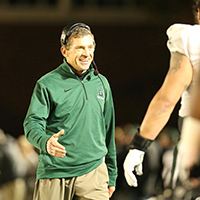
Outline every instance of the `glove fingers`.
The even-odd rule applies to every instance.
[[[136,165],[135,170],[137,175],[142,175],[143,174],[142,169],[142,164],[141,164],[137,166]]]
[[[125,169],[125,177],[127,182],[129,186],[132,186],[137,187],[138,183],[137,185],[137,180],[135,176],[132,172],[133,171],[126,171]]]
[[[124,162],[124,174],[127,182],[129,186],[132,186],[137,187],[138,183],[137,184],[137,180],[134,174],[133,173],[134,169],[136,171],[137,175],[142,175],[142,165],[143,159],[145,152],[135,149],[131,149],[127,155]]]

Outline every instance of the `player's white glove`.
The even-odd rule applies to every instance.
[[[138,186],[136,177],[135,176],[133,173],[134,169],[137,175],[141,175],[143,174],[142,169],[142,164],[145,152],[135,149],[131,149],[127,155],[124,162],[123,167],[124,165],[124,174],[127,182],[129,186],[133,186],[136,187]]]
[[[130,148],[129,152],[126,157],[124,163],[124,172],[126,180],[129,186],[132,186],[137,187],[137,179],[133,173],[134,169],[137,175],[141,175],[143,174],[142,169],[142,164],[145,152],[149,146],[150,146],[153,141],[154,140],[150,140],[143,137],[139,134],[139,129],[138,129],[130,145],[129,150]]]

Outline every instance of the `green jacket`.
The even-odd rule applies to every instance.
[[[65,61],[59,67],[45,75],[38,80],[34,89],[30,105],[24,123],[24,128],[26,137],[30,143],[40,150],[39,161],[37,172],[37,179],[66,178],[74,177],[83,175],[91,171],[100,165],[105,157],[105,162],[107,166],[110,180],[109,183],[110,186],[115,186],[117,176],[116,155],[114,133],[115,124],[113,100],[109,84],[106,78],[100,74],[97,76],[94,75],[94,69],[91,67],[89,72],[82,81],[78,77]],[[49,138],[54,134],[62,129],[66,132],[59,138],[58,142],[65,147],[67,152],[65,157],[61,158],[55,157],[47,153],[46,144]]]

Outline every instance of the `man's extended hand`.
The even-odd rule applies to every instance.
[[[64,130],[62,129],[61,131],[53,135],[47,142],[47,152],[52,155],[58,157],[62,158],[63,157],[65,156],[66,152],[65,147],[61,145],[58,141],[58,138],[62,135],[64,134]]]
[[[137,180],[133,172],[135,170],[137,175],[141,175],[143,174],[142,169],[142,164],[145,152],[135,149],[131,149],[127,155],[124,162],[123,167],[124,165],[124,174],[127,182],[129,186],[132,186],[137,187]]]

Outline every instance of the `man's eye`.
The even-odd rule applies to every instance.
[[[91,46],[90,45],[89,50],[94,50],[94,48],[95,47]]]

